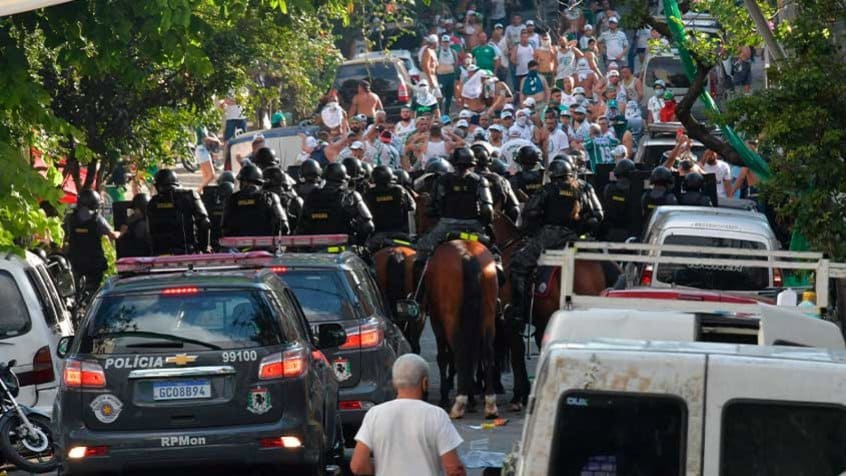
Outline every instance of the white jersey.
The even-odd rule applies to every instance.
[[[557,155],[564,153],[570,148],[569,139],[567,134],[560,127],[556,127],[556,129],[550,133],[547,143],[547,156],[550,160]]]
[[[534,48],[530,45],[525,46],[517,45],[516,47],[516,55],[515,74],[518,76],[523,76],[528,74],[528,63],[534,58]]]
[[[664,100],[656,96],[649,97],[649,100],[647,106],[648,110],[652,117],[652,122],[661,122],[660,116],[660,112],[664,105]]]
[[[513,138],[506,141],[501,148],[501,159],[505,162],[508,167],[509,172],[514,173],[518,170],[516,159],[519,150],[525,146],[531,146],[537,148],[531,141],[521,138]],[[539,155],[541,152],[539,149],[538,151]]]
[[[564,50],[563,48],[559,48],[556,53],[557,57],[557,69],[555,79],[558,80],[572,75],[575,71],[575,53],[572,49]]]

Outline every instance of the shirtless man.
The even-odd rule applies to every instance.
[[[425,78],[428,79],[431,90],[434,92],[439,90],[439,85],[437,77],[439,65],[436,50],[438,43],[436,35],[430,35],[426,37],[426,43],[421,54],[421,59],[420,64],[421,70]]]
[[[372,124],[374,120],[377,111],[384,109],[379,96],[374,93],[370,90],[370,82],[363,80],[359,83],[357,94],[353,97],[351,106],[349,112],[349,116],[352,117],[358,114],[364,114],[367,118],[368,124]]]
[[[556,47],[552,43],[548,32],[541,35],[541,43],[539,47],[534,50],[534,59],[539,63],[539,72],[545,79],[548,85],[553,85],[554,83],[556,68]]]

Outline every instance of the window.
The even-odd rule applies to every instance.
[[[100,301],[81,345],[81,352],[99,354],[134,353],[153,348],[169,348],[199,350],[237,349],[269,346],[284,343],[279,324],[269,303],[265,301],[263,292],[248,290],[202,291],[196,294],[167,295],[163,294],[132,294],[107,296]]]
[[[336,271],[294,270],[289,270],[282,275],[283,279],[294,292],[309,322],[316,323],[324,321],[347,320],[355,318],[355,313],[343,283]]]
[[[769,269],[765,267],[760,268],[724,266],[696,265],[661,264],[657,272],[657,281],[667,283],[704,289],[719,290],[750,291],[765,289],[769,287]],[[734,239],[712,235],[710,236],[669,235],[664,240],[664,244],[673,245],[702,246],[726,248],[736,248],[752,250],[766,250],[766,245],[762,242]],[[753,256],[721,256],[706,255],[696,256],[706,258],[713,257],[718,258],[757,259]],[[663,252],[662,256],[686,256],[682,253]]]
[[[645,85],[653,85],[655,81],[659,79],[664,80],[669,88],[690,88],[690,82],[685,72],[680,58],[674,57],[655,57],[650,59],[647,65],[646,78],[644,82]]]
[[[48,326],[52,327],[58,325],[58,317],[56,308],[51,300],[46,288],[46,285],[40,274],[34,269],[28,269],[26,273],[30,283],[38,299],[45,321]]]
[[[374,316],[379,308],[375,296],[371,293],[366,281],[367,276],[358,270],[347,272],[350,284],[353,288],[363,312],[367,316]]]
[[[647,143],[642,161],[647,164],[654,166],[662,164],[667,161],[667,157],[663,155],[670,152],[674,146],[673,144],[662,144],[660,145]],[[694,145],[691,152],[698,157],[696,158],[701,158],[704,152],[704,146],[698,146]]]
[[[723,409],[720,468],[720,476],[746,476],[756,474],[802,476],[837,476],[846,472],[846,410],[842,406],[780,402],[748,401],[734,401],[728,403]]]
[[[29,331],[31,323],[29,314],[21,292],[13,277],[7,271],[0,271],[0,305],[4,311],[0,315],[0,339],[12,337],[23,334]]]
[[[560,399],[551,454],[549,474],[565,476],[615,476],[650,475],[671,476],[684,474],[687,409],[683,401],[673,397],[648,395],[635,396],[597,392],[579,391],[564,394]]]

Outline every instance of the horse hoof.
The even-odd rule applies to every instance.
[[[485,397],[485,419],[493,419],[498,418],[499,412],[496,403],[496,395],[489,395]]]
[[[516,402],[511,402],[509,406],[509,410],[513,412],[522,412],[524,407],[522,403]]]
[[[456,400],[450,411],[450,417],[453,419],[460,419],[464,417],[467,405],[468,397],[463,395],[456,396]]]

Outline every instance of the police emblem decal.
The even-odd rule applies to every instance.
[[[259,387],[250,389],[247,399],[247,410],[255,414],[260,415],[268,412],[272,407],[270,398],[270,394],[267,388],[263,387]]]
[[[350,362],[344,358],[338,358],[333,361],[332,367],[334,371],[337,380],[340,382],[346,381],[352,377],[351,366]]]
[[[115,421],[121,412],[123,405],[121,401],[115,396],[111,394],[105,394],[97,396],[91,403],[90,407],[98,421],[105,424],[109,424]]]

